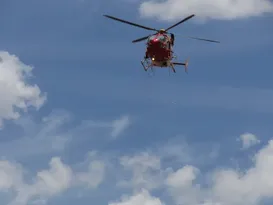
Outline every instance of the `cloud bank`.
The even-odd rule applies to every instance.
[[[38,171],[35,177],[32,178],[32,183],[27,183],[24,174],[25,171],[22,166],[16,163],[8,161],[0,161],[0,190],[3,192],[9,191],[14,193],[14,199],[8,204],[13,205],[26,205],[32,202],[37,200],[46,202],[48,198],[50,198],[61,194],[73,187],[84,186],[91,188],[95,188],[102,182],[104,175],[104,171],[105,167],[103,162],[96,160],[91,162],[87,165],[88,169],[84,172],[78,172],[74,171],[69,165],[63,163],[59,157],[53,157],[49,163],[49,168],[44,170]]]
[[[191,14],[196,14],[198,18],[203,20],[206,19],[229,20],[252,17],[256,16],[260,16],[264,14],[273,12],[273,5],[272,1],[268,0],[216,0],[196,1],[188,0],[149,0],[141,3],[140,8],[140,12],[141,16],[151,18],[156,18],[167,21],[174,20],[179,20]]]
[[[182,165],[177,170],[170,167],[163,168],[159,159],[155,160],[156,156],[145,157],[141,167],[140,167],[138,158],[143,155],[130,157],[126,159],[127,163],[124,163],[125,159],[122,160],[122,165],[127,167],[131,166],[134,180],[136,175],[140,179],[145,180],[146,184],[153,184],[153,179],[157,176],[157,188],[161,188],[164,196],[168,195],[171,198],[172,204],[193,205],[191,204],[206,205],[256,205],[266,199],[273,198],[273,184],[271,178],[273,170],[273,140],[270,140],[268,144],[256,153],[253,159],[253,164],[249,169],[243,170],[238,170],[231,168],[217,168],[207,173],[202,173],[202,170],[189,164]],[[142,204],[153,204],[157,205],[170,204],[168,200],[164,201],[164,199],[159,196],[152,196],[152,191],[154,187],[143,187],[145,188],[133,192],[132,196],[121,197],[120,202],[112,202],[108,205],[133,205],[141,203]],[[146,175],[151,172],[151,178]],[[132,181],[132,185],[135,185],[135,181]]]
[[[132,205],[141,204],[158,205],[173,204],[190,205],[194,204],[203,205],[257,205],[264,199],[273,197],[273,185],[271,181],[273,169],[273,140],[271,140],[254,155],[251,167],[240,170],[230,167],[218,167],[205,171],[202,163],[195,163],[196,156],[203,155],[202,161],[213,161],[210,155],[211,149],[203,152],[202,147],[192,149],[181,142],[169,139],[169,143],[158,144],[142,150],[137,150],[132,154],[121,152],[96,151],[92,150],[85,161],[74,164],[65,163],[59,155],[52,156],[48,164],[49,168],[44,168],[33,173],[30,167],[16,161],[0,160],[0,193],[5,193],[12,197],[8,205],[25,205],[33,203],[44,203],[56,197],[66,198],[69,190],[87,190],[88,195],[96,191],[103,193],[103,198],[108,200],[108,205]],[[40,126],[43,138],[54,132],[66,117],[60,117],[56,118],[56,114],[45,118],[46,126]],[[118,127],[123,127],[126,116],[113,122],[121,122],[120,126],[113,126],[108,122],[91,123],[89,128],[94,128],[106,129],[110,138],[113,128]],[[82,136],[83,127],[69,131],[71,138],[78,138]],[[104,191],[106,186],[117,191],[122,195],[111,197]],[[254,135],[249,133],[241,135],[241,139],[247,141],[258,138]],[[78,197],[70,194],[69,197]]]
[[[110,121],[86,120],[81,121],[78,125],[72,125],[75,119],[73,115],[67,111],[58,109],[51,112],[48,116],[44,117],[40,120],[34,119],[28,115],[23,116],[14,122],[17,126],[13,129],[19,131],[14,135],[15,139],[6,141],[0,144],[0,156],[4,156],[9,159],[26,159],[31,158],[34,156],[39,158],[45,155],[53,156],[61,154],[71,148],[76,149],[76,147],[87,143],[90,143],[89,149],[95,148],[99,143],[104,143],[112,140],[116,140],[125,133],[131,123],[131,119],[127,114]],[[98,137],[102,141],[98,142]],[[6,136],[10,139],[12,136]]]

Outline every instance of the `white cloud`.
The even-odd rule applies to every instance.
[[[118,119],[116,119],[111,122],[92,121],[91,120],[86,122],[89,126],[91,126],[99,128],[110,128],[111,130],[110,136],[113,138],[116,138],[122,134],[129,126],[131,124],[130,119],[128,115],[124,115]]]
[[[191,185],[192,181],[195,180],[196,176],[196,172],[198,171],[195,167],[189,166],[184,166],[184,167],[180,169],[173,173],[170,173],[166,180],[166,184],[171,187],[177,188],[181,187],[185,187],[189,185]]]
[[[191,14],[196,14],[197,18],[204,19],[212,19],[231,20],[239,18],[245,18],[255,16],[259,16],[264,14],[273,12],[273,3],[269,0],[211,0],[202,1],[194,0],[150,0],[142,3],[140,7],[140,12],[143,17],[154,17],[158,18],[162,20],[179,20]]]
[[[45,201],[51,197],[53,197],[65,192],[69,189],[76,186],[83,186],[92,184],[92,188],[96,188],[103,180],[104,176],[104,163],[100,161],[91,161],[86,172],[77,172],[73,171],[71,167],[63,163],[59,157],[53,157],[48,165],[50,166],[48,170],[43,170],[38,172],[35,178],[32,179],[32,183],[26,183],[24,177],[24,171],[21,166],[8,161],[0,161],[0,191],[7,191],[12,190],[16,195],[13,201],[10,202],[11,205],[27,205],[28,203],[40,201]],[[99,178],[97,177],[99,172]]]
[[[0,193],[14,193],[15,195],[10,205],[26,205],[30,203],[40,204],[55,196],[59,196],[72,188],[80,188],[98,189],[105,178],[107,168],[112,167],[114,172],[110,175],[114,177],[110,180],[115,189],[132,190],[132,196],[124,196],[118,201],[109,200],[109,205],[132,205],[136,204],[157,205],[163,205],[166,201],[170,204],[193,205],[191,204],[206,205],[258,205],[259,201],[268,197],[273,197],[273,184],[270,180],[273,172],[273,140],[255,155],[253,166],[246,170],[239,170],[228,168],[217,168],[205,174],[201,168],[202,163],[195,163],[194,160],[203,161],[214,159],[209,154],[212,150],[211,143],[206,149],[202,143],[192,147],[179,137],[178,141],[170,139],[161,147],[156,144],[153,148],[131,155],[116,156],[107,152],[102,154],[109,156],[109,163],[115,162],[106,168],[106,161],[98,160],[97,154],[92,153],[84,163],[85,170],[78,170],[62,161],[59,157],[53,157],[49,164],[49,168],[38,172],[30,180],[25,174],[25,168],[21,165],[5,160],[0,161]],[[34,138],[29,138],[29,142],[36,139],[36,149],[42,148],[47,141],[47,148],[53,145],[51,140],[65,136],[79,136],[79,131],[91,128],[107,128],[110,134],[115,126],[119,130],[129,125],[127,116],[111,122],[88,122],[70,130],[60,128],[71,119],[69,114],[65,112],[54,112],[48,117],[43,119],[43,123],[36,123],[31,120],[21,119],[17,123],[25,128],[30,128]],[[245,148],[257,143],[257,139],[254,135],[246,133],[240,136]],[[160,196],[151,195],[152,191],[161,191],[165,193]],[[35,148],[23,145],[22,150]],[[61,140],[57,150],[64,144]],[[170,198],[170,201],[166,200],[166,196]],[[11,150],[17,149],[10,146]],[[117,159],[120,164],[115,164]],[[104,187],[100,190],[104,193]]]
[[[105,139],[108,141],[108,136],[115,132],[116,136],[121,135],[123,131],[129,124],[127,116],[104,122],[92,121],[82,121],[79,125],[69,126],[69,125],[73,124],[73,116],[68,112],[64,110],[53,110],[49,115],[39,120],[35,120],[31,117],[26,115],[15,121],[15,123],[20,128],[19,132],[14,135],[14,140],[11,140],[9,136],[2,136],[9,138],[10,140],[1,143],[0,146],[0,156],[4,156],[10,159],[29,159],[29,157],[40,157],[43,155],[48,155],[53,156],[58,155],[69,147],[78,146],[76,143],[80,143],[84,139],[97,142],[97,138],[99,134],[100,139]]]
[[[203,205],[258,205],[260,201],[268,197],[273,199],[273,183],[271,179],[273,171],[273,139],[268,144],[259,151],[254,157],[252,166],[245,170],[241,170],[229,168],[216,168],[205,173],[202,167],[192,165],[192,161],[185,161],[173,164],[162,162],[170,156],[168,152],[158,153],[157,148],[153,153],[151,150],[143,152],[138,152],[134,155],[120,157],[112,154],[102,161],[97,158],[102,155],[91,151],[85,161],[74,167],[64,163],[59,157],[53,157],[49,164],[49,168],[41,171],[37,172],[36,177],[31,177],[31,180],[27,180],[25,173],[25,168],[18,164],[8,161],[0,161],[0,191],[3,192],[13,191],[16,195],[11,205],[25,205],[31,202],[39,203],[60,195],[72,188],[81,188],[100,189],[99,185],[103,182],[104,178],[112,176],[111,180],[123,187],[112,185],[117,191],[120,188],[132,191],[132,195],[124,195],[117,201],[109,200],[109,205],[130,205],[139,204],[154,205],[173,204],[190,205],[194,204]],[[102,187],[103,198],[109,199],[104,190],[105,187]],[[107,168],[112,168],[110,172],[106,172]],[[131,174],[126,181],[128,171]],[[161,193],[159,198],[155,193]],[[118,158],[119,165],[115,163]],[[82,172],[82,166],[86,168]],[[112,174],[106,177],[106,173]],[[153,195],[151,191],[156,191]]]
[[[119,136],[130,124],[130,121],[128,116],[122,116],[121,118],[113,121],[112,125],[113,129],[111,133],[111,136],[115,138]]]
[[[30,106],[39,109],[43,105],[46,99],[46,96],[42,94],[38,86],[28,84],[27,80],[31,75],[32,67],[28,66],[23,63],[15,56],[8,53],[9,52],[0,51],[0,94],[1,98],[0,105],[0,126],[2,126],[3,120],[9,120],[18,119],[20,116],[20,111],[26,112]]]
[[[57,111],[53,111],[50,115],[44,118],[40,121],[35,121],[32,117],[25,116],[14,122],[20,128],[18,133],[13,136],[3,136],[3,138],[8,137],[9,139],[14,137],[14,140],[9,140],[0,144],[0,155],[9,158],[16,159],[21,158],[19,159],[28,158],[34,156],[38,157],[44,154],[55,154],[59,153],[64,150],[71,139],[71,135],[70,130],[65,129],[64,127],[69,120],[71,120],[71,116],[66,112]]]
[[[139,186],[137,182],[142,180],[147,183],[140,184],[146,189],[149,190],[149,185],[154,184],[153,177],[158,176],[162,177],[157,179],[157,188],[159,187],[171,197],[175,204],[190,205],[194,204],[203,205],[257,205],[264,199],[273,198],[273,183],[271,179],[273,171],[273,139],[268,144],[268,145],[261,149],[254,157],[254,162],[253,166],[246,170],[240,170],[229,168],[217,168],[205,174],[201,172],[202,170],[192,165],[186,164],[173,171],[173,168],[160,166],[160,160],[153,156],[147,154],[145,155],[141,155],[130,158],[126,157],[122,158],[123,165],[131,169],[133,174],[132,178],[131,185]],[[137,198],[142,197],[141,188],[136,189],[132,187],[134,191],[133,197],[122,200],[121,204],[131,205],[135,203]]]
[[[177,173],[173,171],[172,165],[176,165],[175,166],[183,164],[185,165],[190,164],[193,165],[184,167],[182,174],[183,173],[187,172],[189,176],[190,174],[189,168],[192,168],[193,173],[196,174],[198,173],[198,168],[194,168],[193,164],[201,166],[207,164],[213,163],[217,156],[215,156],[215,149],[210,142],[207,148],[207,144],[198,144],[191,145],[187,143],[183,140],[181,140],[181,136],[178,138],[173,139],[168,139],[168,141],[163,144],[155,144],[155,146],[142,152],[139,152],[129,156],[124,156],[120,158],[120,164],[125,176],[130,172],[130,178],[126,177],[118,180],[117,185],[123,187],[131,188],[136,191],[144,188],[150,191],[153,190],[158,190],[172,183],[179,182],[179,180],[176,180],[176,175],[180,175],[180,172]],[[196,150],[200,150],[197,154]],[[179,178],[183,181],[185,179]]]
[[[7,190],[13,188],[16,184],[20,184],[22,180],[22,176],[21,167],[18,165],[14,163],[10,163],[9,161],[5,160],[1,161],[0,162],[0,190],[2,191]]]
[[[107,204],[109,205],[140,205],[138,204],[145,205],[164,205],[164,203],[158,198],[151,196],[149,192],[147,190],[143,189],[141,192],[137,193],[134,195],[129,197],[127,196],[122,197],[121,201],[119,202],[113,202]]]
[[[88,172],[82,172],[77,174],[78,181],[81,183],[86,183],[88,186],[89,187],[95,188],[96,187],[100,184],[102,183],[105,173],[105,165],[102,161],[96,160],[90,163],[88,167]]]
[[[210,162],[210,163],[214,162],[217,158],[219,153],[219,145],[218,145],[213,142],[197,142],[189,144],[185,138],[184,136],[179,135],[175,137],[170,139],[163,144],[165,145],[158,145],[156,149],[154,151],[159,157],[160,155],[161,160],[164,160],[168,162],[172,162],[176,161],[176,163],[181,164],[181,163],[186,164],[192,164],[190,163],[198,164],[202,164]],[[197,154],[196,150],[200,151]]]
[[[147,189],[153,189],[158,188],[158,187],[162,181],[160,170],[161,170],[161,163],[160,158],[154,155],[152,155],[146,152],[145,152],[132,156],[125,156],[120,158],[120,163],[125,170],[128,171],[132,172],[132,178],[129,180],[121,180],[118,184],[119,186],[130,187],[137,190],[138,189],[146,188]],[[160,174],[156,174],[154,173],[159,173]]]
[[[188,165],[185,165],[185,166],[181,168],[174,172],[170,172],[165,181],[166,187],[170,194],[174,199],[177,203],[190,205],[191,204],[197,204],[201,203],[202,200],[200,200],[201,195],[199,190],[199,186],[198,184],[194,184],[196,179],[199,172],[199,171],[196,167]]]
[[[253,134],[249,133],[245,133],[245,134],[240,135],[240,141],[242,141],[242,149],[247,149],[255,145],[260,143],[260,140]]]
[[[273,170],[273,140],[271,140],[268,145],[263,148],[255,155],[254,160],[255,161],[254,166],[244,172],[240,172],[235,170],[229,169],[224,170],[224,169],[218,171],[213,174],[212,196],[214,200],[225,204],[244,205],[252,205],[257,204],[263,199],[268,198],[266,197],[273,198],[273,183],[271,179]]]

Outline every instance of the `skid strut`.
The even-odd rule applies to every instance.
[[[188,60],[186,60],[185,63],[172,62],[172,66],[175,65],[181,65],[185,66],[185,72],[188,73]]]
[[[175,74],[176,72],[176,71],[174,67],[174,66],[173,62],[170,66],[172,69]]]
[[[153,67],[152,63],[150,62],[146,59],[145,59],[141,61],[141,63],[145,71],[149,70],[148,69]]]
[[[149,70],[148,69],[145,65],[143,60],[142,62],[141,60],[141,63],[145,71]]]
[[[186,60],[185,63],[173,62],[172,62],[167,66],[163,66],[166,67],[170,67],[174,73],[176,73],[175,66],[176,65],[183,65],[185,68],[185,72],[188,73],[188,60]],[[145,59],[141,61],[141,63],[145,71],[149,71],[148,70],[150,67],[153,71],[153,63],[148,60],[149,59]]]

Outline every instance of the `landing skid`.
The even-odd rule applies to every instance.
[[[152,62],[149,61],[151,60],[145,59],[141,61],[141,63],[145,71],[148,71],[148,69],[153,67]]]
[[[185,63],[174,62],[170,62],[169,65],[170,66],[162,66],[164,69],[164,67],[167,68],[171,68],[174,73],[176,73],[175,66],[178,65],[183,65],[185,68],[185,72],[188,73],[188,60],[186,60]],[[157,67],[159,66],[154,66],[150,59],[145,59],[141,61],[141,63],[145,71],[148,71],[150,68],[154,74],[154,69],[152,68]]]
[[[141,63],[143,67],[146,72],[149,70],[150,70],[152,71],[148,74],[151,76],[153,75],[154,76],[155,75],[152,63],[150,59],[145,59],[141,61]]]
[[[175,65],[183,65],[185,67],[185,71],[188,75],[188,58],[185,62],[186,63],[173,62],[171,63],[172,65],[173,68]]]

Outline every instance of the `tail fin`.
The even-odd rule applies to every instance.
[[[171,64],[176,65],[184,65],[185,67],[185,72],[188,73],[188,59],[184,62],[186,63],[180,63],[174,62]]]

